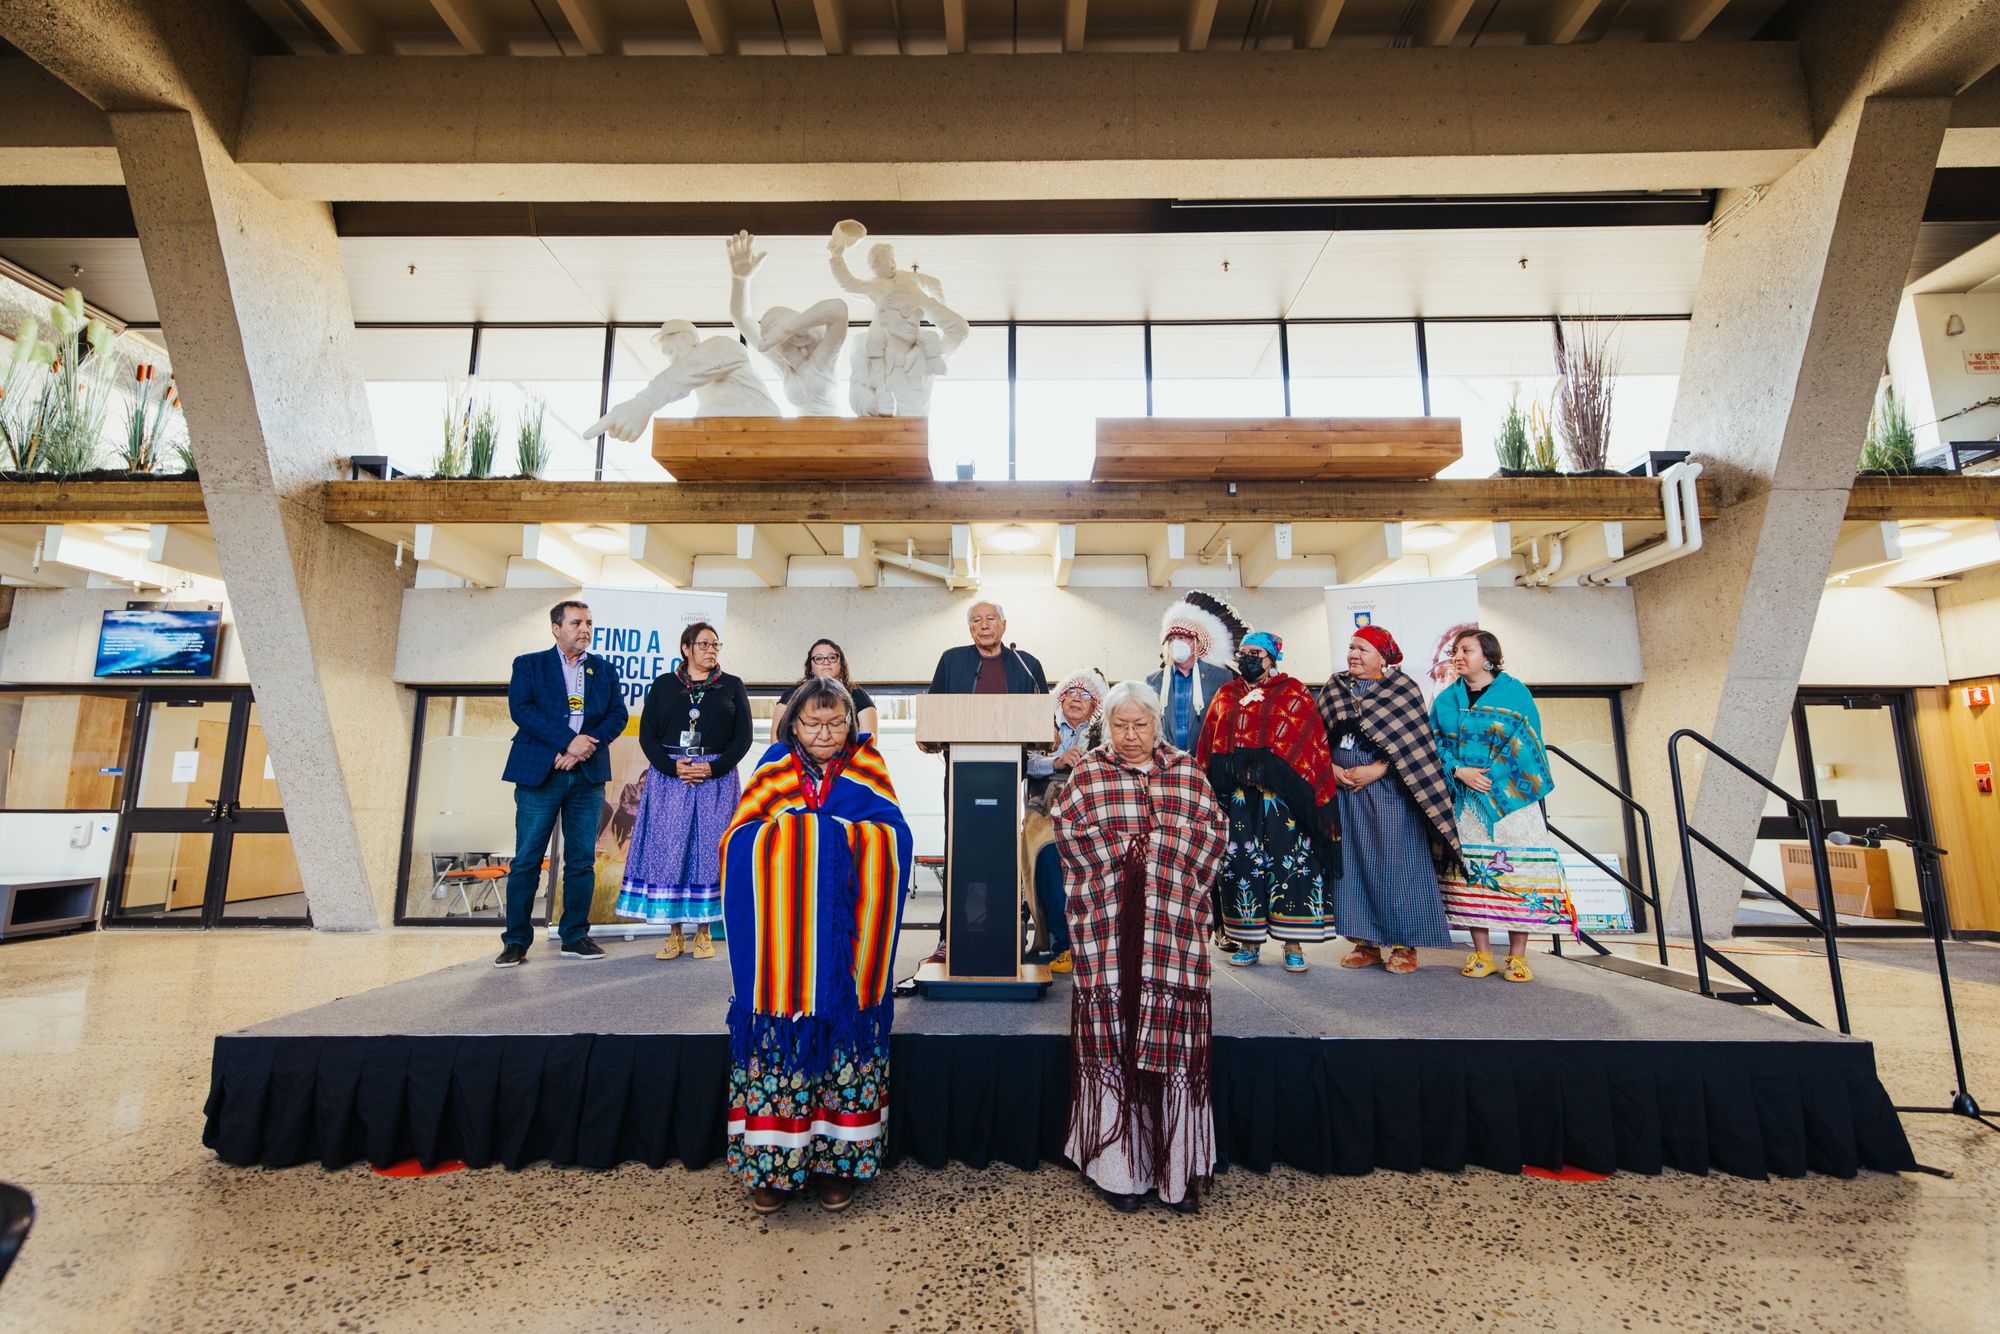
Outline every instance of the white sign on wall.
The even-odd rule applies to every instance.
[[[1461,629],[1477,627],[1478,603],[1476,578],[1456,578],[1332,586],[1326,589],[1328,623],[1335,671],[1345,671],[1347,643],[1361,626],[1378,625],[1394,636],[1404,655],[1403,670],[1419,683],[1427,703],[1456,677],[1446,665],[1453,636]]]
[[[1559,854],[1580,928],[1589,933],[1630,932],[1635,929],[1630,895],[1621,883],[1583,855],[1565,850]],[[1615,870],[1621,870],[1621,858],[1614,853],[1600,851],[1595,854],[1605,865]]]
[[[617,667],[626,703],[635,724],[648,688],[656,678],[672,670],[679,664],[679,642],[683,627],[698,621],[710,622],[721,639],[727,599],[724,593],[669,591],[597,587],[582,589],[578,597],[591,607],[594,630],[591,651],[611,661]]]
[[[1963,354],[1963,361],[1966,372],[1970,374],[2000,374],[2000,350],[1966,350]]]

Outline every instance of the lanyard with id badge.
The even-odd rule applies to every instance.
[[[677,747],[684,755],[692,757],[704,753],[699,725],[700,706],[704,697],[719,672],[715,672],[698,685],[683,675],[680,679],[687,699],[687,723],[679,733]]]

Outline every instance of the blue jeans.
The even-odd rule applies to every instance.
[[[583,780],[579,770],[555,771],[539,785],[515,785],[516,831],[515,854],[508,877],[506,923],[502,935],[504,945],[527,948],[533,940],[530,916],[554,826],[560,817],[563,831],[563,890],[559,932],[563,947],[571,946],[588,936],[588,916],[595,886],[595,847],[607,784]]]
[[[1071,939],[1066,914],[1066,898],[1063,874],[1059,853],[1053,844],[1042,848],[1037,855],[1034,870],[1034,886],[1044,928],[1048,936],[1049,948],[1053,954],[1060,954],[1071,949]]]

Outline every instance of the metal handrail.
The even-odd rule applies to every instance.
[[[1635,880],[1609,867],[1594,854],[1551,824],[1550,832],[1612,877],[1647,904],[1651,914],[1659,961],[1663,967],[1670,964],[1659,885],[1654,837],[1649,812],[1628,794],[1558,747],[1544,744],[1546,752],[1558,757],[1610,794],[1629,812],[1637,815],[1641,827],[1646,861],[1645,870],[1651,885],[1650,893]]]
[[[1837,945],[1837,916],[1833,902],[1822,821],[1817,808],[1781,788],[1696,731],[1683,727],[1669,737],[1667,746],[1689,913],[1690,932],[1701,994],[1714,997],[1707,968],[1711,960],[1796,1019],[1817,1025],[1811,1017],[1707,944],[1702,926],[1693,855],[1695,842],[1770,891],[1770,884],[1689,824],[1679,745],[1684,740],[1691,740],[1781,801],[1805,827],[1820,913],[1816,916],[1784,895],[1778,895],[1822,932],[1838,1029],[1843,1035],[1851,1032]]]

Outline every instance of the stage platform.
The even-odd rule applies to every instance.
[[[1720,1171],[1752,1177],[1907,1170],[1915,1164],[1866,1042],[1551,956],[1535,955],[1535,984],[1459,978],[1457,952],[1428,950],[1416,975],[1338,969],[1335,948],[1318,947],[1311,973],[1284,974],[1273,950],[1253,969],[1214,969],[1215,1115],[1224,1165],[1264,1170],[1280,1162],[1311,1172],[1572,1166],[1598,1172]],[[607,941],[607,962],[566,961],[542,941],[518,970],[470,962],[217,1037],[204,1142],[230,1164],[276,1166],[461,1159],[471,1165],[709,1165],[725,1148],[727,959],[655,961],[651,943]],[[1060,1161],[1067,1115],[1069,979],[1060,977],[1045,999],[1021,1004],[899,1000],[892,1043],[891,1159],[1023,1167]],[[908,976],[928,949],[929,935],[912,935],[899,955],[897,977]]]

